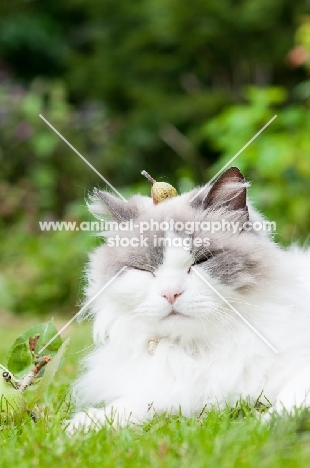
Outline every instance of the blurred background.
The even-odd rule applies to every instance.
[[[40,232],[38,220],[89,220],[85,205],[85,197],[94,186],[106,188],[104,183],[39,117],[40,113],[125,196],[139,192],[149,195],[150,185],[139,173],[144,168],[156,179],[169,181],[181,192],[207,181],[277,113],[277,118],[234,162],[254,184],[249,193],[258,209],[277,223],[276,241],[283,245],[293,242],[306,244],[310,230],[310,0],[192,0],[188,2],[169,0],[15,0],[0,3],[0,307],[2,316],[10,313],[60,315],[76,313],[83,286],[82,273],[88,251],[101,241],[87,232]]]

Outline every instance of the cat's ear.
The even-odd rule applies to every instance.
[[[113,220],[121,222],[125,221],[129,221],[131,219],[135,219],[138,215],[138,209],[136,205],[132,199],[129,201],[123,200],[115,196],[108,192],[94,189],[93,193],[90,198],[90,203],[88,203],[88,207],[92,214],[94,214],[97,218],[101,219],[106,217],[111,216]]]
[[[212,208],[216,209],[218,208],[225,207],[231,210],[240,210],[247,213],[248,211],[246,200],[246,188],[248,185],[245,180],[243,175],[237,167],[231,167],[220,176],[211,188],[205,197],[202,202],[203,209]]]

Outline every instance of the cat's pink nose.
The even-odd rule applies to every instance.
[[[164,298],[172,305],[176,300],[182,293],[183,292],[178,293],[172,292],[166,292],[162,294],[163,299]]]

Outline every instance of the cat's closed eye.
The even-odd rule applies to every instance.
[[[187,273],[190,273],[191,269],[192,266],[196,266],[206,262],[212,257],[213,257],[213,254],[210,252],[206,253],[208,254],[203,255],[196,259],[192,265],[188,270]]]
[[[194,262],[193,266],[196,265],[200,265],[200,264],[208,261],[212,256],[211,254],[205,257],[200,258],[197,260],[195,260],[195,264]]]
[[[150,269],[145,268],[141,267],[131,266],[131,269],[135,269],[134,270],[146,272],[152,274],[155,278],[155,276],[154,272]]]

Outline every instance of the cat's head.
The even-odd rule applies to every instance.
[[[275,249],[274,245],[264,233],[249,228],[251,223],[263,220],[247,203],[246,191],[248,186],[238,168],[230,168],[211,186],[205,186],[155,205],[150,197],[134,196],[126,202],[106,192],[95,191],[90,208],[97,217],[104,219],[108,216],[114,223],[114,227],[103,234],[106,238],[105,244],[98,248],[90,257],[88,298],[107,283],[112,281],[103,292],[102,301],[97,301],[93,309],[94,314],[106,315],[106,326],[121,317],[126,318],[133,323],[143,322],[156,334],[180,335],[206,329],[226,314],[233,315],[223,300],[242,296],[246,297],[263,287],[269,277],[268,270],[271,252]],[[118,275],[119,271],[125,267],[124,271]]]

